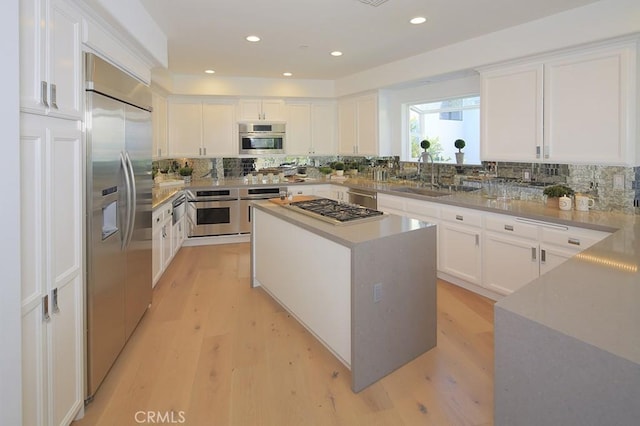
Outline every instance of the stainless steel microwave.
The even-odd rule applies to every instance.
[[[285,137],[286,123],[239,123],[239,154],[261,155],[262,154],[283,154],[285,147]]]

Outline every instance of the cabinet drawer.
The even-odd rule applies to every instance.
[[[567,231],[544,228],[542,228],[541,235],[541,242],[581,250],[585,249],[601,240],[610,234],[606,232],[600,231],[581,229],[582,228],[569,227]]]
[[[433,217],[434,218],[439,218],[441,209],[439,205],[432,203],[428,202],[418,201],[407,199],[405,202],[405,210],[409,215],[414,214],[421,216]]]
[[[461,223],[472,226],[481,227],[482,225],[482,212],[463,208],[458,208],[454,209],[448,208],[442,208],[441,213],[441,218],[445,220],[457,223]]]
[[[162,223],[164,220],[165,215],[164,206],[160,206],[153,211],[152,216],[152,224],[155,225]]]
[[[538,238],[538,227],[534,225],[517,222],[514,217],[506,216],[495,216],[489,215],[485,217],[485,229],[491,231],[537,240]]]

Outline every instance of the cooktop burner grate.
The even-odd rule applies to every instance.
[[[299,209],[307,213],[320,218],[325,218],[332,222],[343,223],[352,222],[382,216],[384,213],[380,211],[352,204],[343,203],[333,200],[325,198],[318,198],[313,200],[293,202],[289,206],[295,209]]]

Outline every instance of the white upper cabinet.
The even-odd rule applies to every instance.
[[[285,147],[287,154],[294,155],[335,155],[336,149],[335,143],[336,137],[336,123],[337,119],[335,102],[316,101],[312,102],[292,102],[286,104],[287,133]]]
[[[169,152],[170,156],[189,157],[204,155],[202,147],[202,105],[200,102],[194,103],[191,101],[184,102],[180,101],[170,100],[168,104],[168,116]]]
[[[208,101],[204,101],[202,107],[203,135],[203,145],[204,155],[211,156],[233,156],[238,155],[238,144],[237,127],[235,117],[235,105],[228,103],[216,103]]]
[[[20,0],[20,39],[21,107],[23,111],[74,119],[82,119],[82,59],[80,43],[81,27],[81,14],[63,0]]]
[[[191,157],[202,156],[209,157],[238,154],[237,134],[235,116],[235,103],[227,100],[208,100],[182,99],[178,98],[169,100],[168,110],[169,155],[176,157]]]
[[[496,68],[482,72],[482,161],[535,161],[581,164],[640,165],[640,151],[635,148],[636,127],[635,123],[637,87],[636,80],[636,41],[625,41],[542,58],[530,64]]]
[[[629,120],[634,120],[633,116],[629,116],[635,91],[633,81],[635,67],[630,67],[630,57],[636,58],[630,48],[615,48],[577,54],[545,64],[544,129],[545,159],[556,162],[567,163],[625,164],[632,163],[634,142],[629,131]]]
[[[152,100],[153,144],[153,148],[152,157],[157,158],[166,157],[168,153],[167,124],[167,99],[153,92]]]
[[[240,121],[285,121],[285,102],[281,99],[240,99],[238,105]]]
[[[543,139],[542,119],[543,115],[543,68],[542,64],[529,65],[502,69],[483,74],[481,97],[481,156],[483,160],[502,161],[535,161],[541,154]]]
[[[381,155],[378,143],[379,130],[378,119],[378,98],[377,93],[353,98],[341,99],[338,104],[339,140],[339,154],[350,155]]]

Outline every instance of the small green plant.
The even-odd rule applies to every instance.
[[[463,148],[467,145],[466,144],[465,141],[461,139],[458,139],[454,141],[454,145],[456,149],[457,148],[459,153],[461,153]]]
[[[338,161],[334,163],[333,164],[333,169],[336,170],[344,170],[345,168],[345,164],[342,162]]]
[[[326,175],[331,174],[333,169],[329,166],[320,166],[318,170],[321,174]]]
[[[569,196],[574,195],[574,190],[565,185],[557,184],[559,185],[555,185],[549,186],[544,188],[543,193],[545,196],[553,198],[558,198],[564,196]]]
[[[179,168],[178,173],[182,176],[191,176],[193,172],[193,168],[189,166],[187,162],[186,161],[184,166]]]
[[[420,142],[420,147],[426,151],[427,150],[428,150],[431,145],[431,143],[427,140],[425,139]]]

